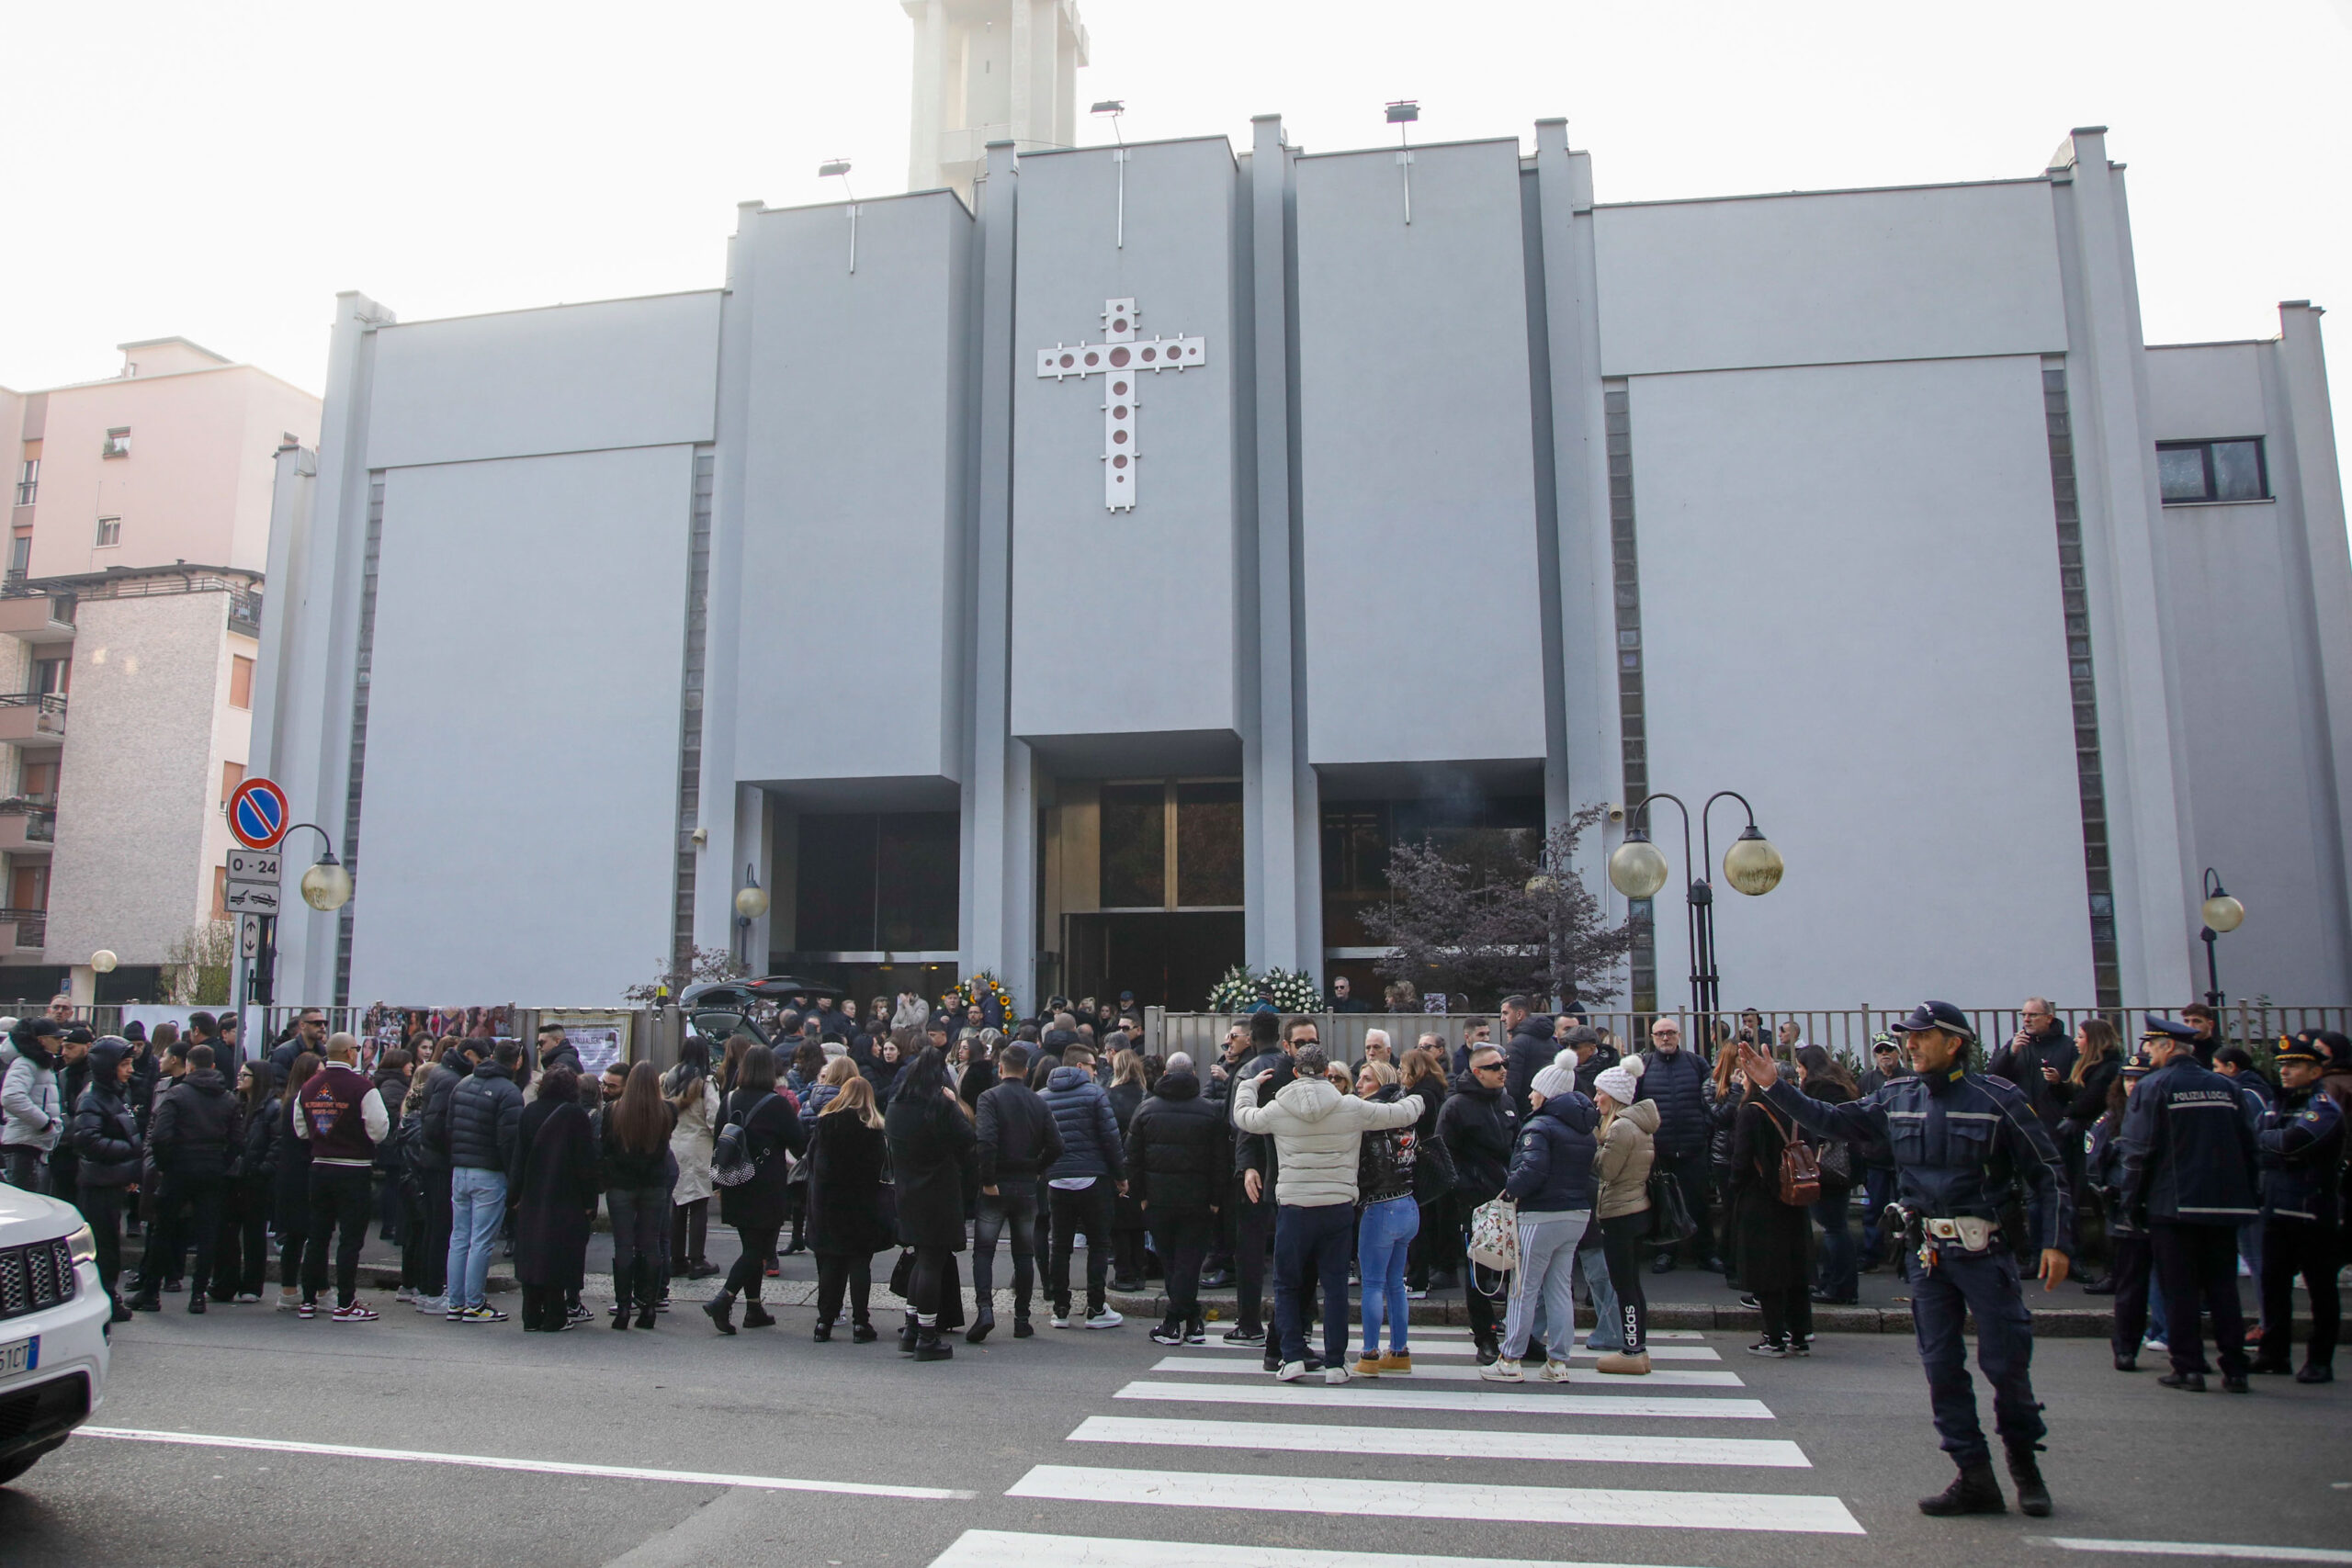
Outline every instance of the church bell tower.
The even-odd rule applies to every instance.
[[[1011,140],[1020,152],[1074,145],[1076,70],[1089,62],[1089,39],[1074,0],[900,0],[914,25],[909,189],[951,187],[969,201],[988,141]]]

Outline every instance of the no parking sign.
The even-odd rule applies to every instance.
[[[230,829],[238,841],[248,849],[264,850],[275,847],[286,834],[288,820],[288,801],[281,788],[266,777],[255,776],[241,782],[229,799],[227,813]]]

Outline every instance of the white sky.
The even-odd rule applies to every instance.
[[[673,1],[664,6],[410,0],[400,6],[118,0],[104,7],[0,0],[0,155],[14,171],[0,213],[0,382],[24,389],[113,374],[117,342],[176,333],[318,390],[334,292],[360,288],[407,320],[716,285],[738,200],[789,205],[836,197],[812,172],[823,157],[852,157],[863,194],[904,186],[910,26],[894,0]],[[1554,0],[1082,0],[1095,62],[1079,75],[1080,98],[1125,97],[1130,140],[1222,132],[1245,144],[1252,113],[1283,112],[1294,142],[1319,150],[1385,141],[1385,100],[1419,97],[1423,141],[1532,133],[1534,118],[1565,114],[1604,200],[2014,176],[2037,173],[2072,125],[2105,123],[2129,176],[2145,326],[2151,342],[2274,336],[2279,299],[2335,304],[2336,407],[2352,410],[2352,236],[2344,171],[2352,166],[2352,0],[1914,5]],[[1107,123],[1086,121],[1080,140],[1109,141]]]

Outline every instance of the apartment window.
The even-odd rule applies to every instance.
[[[45,863],[14,867],[11,877],[9,908],[19,910],[45,911],[49,886],[49,866]]]
[[[243,656],[232,655],[231,679],[230,706],[239,709],[250,709],[252,703],[254,660]]]
[[[17,506],[31,506],[36,502],[40,461],[38,443],[26,443],[26,455],[22,457],[14,502]]]
[[[70,679],[70,662],[64,657],[32,660],[32,693],[41,695],[61,694],[68,691]]]
[[[2161,443],[2157,447],[2162,501],[2166,505],[2269,500],[2266,456],[2262,437]]]
[[[27,761],[22,766],[20,779],[20,795],[28,799],[53,803],[57,792],[59,774],[58,763],[53,761],[38,762]]]
[[[12,536],[6,570],[11,585],[22,581],[28,570],[31,537],[30,533],[17,533]]]
[[[107,431],[102,449],[102,457],[107,458],[126,457],[130,454],[130,427],[113,427]]]
[[[214,867],[213,887],[212,919],[224,920],[230,918],[226,893],[228,874],[226,864]]]
[[[224,808],[227,802],[245,777],[245,764],[224,761],[222,767],[220,802]]]
[[[116,547],[120,544],[121,524],[119,517],[102,517],[97,520],[95,540],[95,545],[100,547]]]

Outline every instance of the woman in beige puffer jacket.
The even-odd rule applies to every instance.
[[[1651,1371],[1645,1346],[1646,1311],[1640,1261],[1650,1226],[1647,1184],[1655,1158],[1654,1139],[1660,1119],[1656,1100],[1635,1100],[1640,1061],[1637,1056],[1600,1073],[1595,1081],[1594,1103],[1602,1111],[1594,1166],[1597,1190],[1593,1222],[1601,1227],[1604,1255],[1623,1322],[1624,1349],[1598,1362],[1599,1371],[1640,1375]]]

